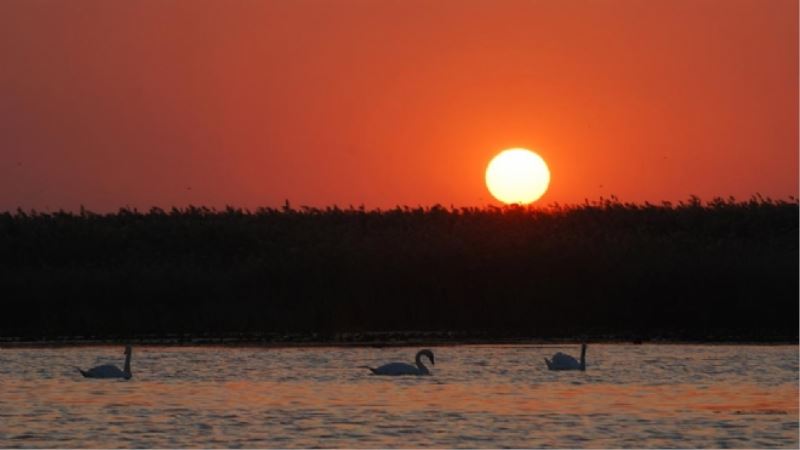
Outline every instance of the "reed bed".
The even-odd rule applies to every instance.
[[[798,200],[716,199],[706,202],[694,197],[680,203],[634,204],[608,199],[576,205],[554,205],[544,208],[507,207],[467,208],[426,207],[367,210],[360,208],[262,208],[253,211],[230,207],[223,210],[195,207],[148,210],[122,209],[110,214],[20,211],[0,213],[0,336],[34,339],[70,336],[117,338],[137,336],[310,333],[324,340],[347,334],[391,331],[452,332],[461,335],[547,337],[599,336],[745,340],[798,339]]]

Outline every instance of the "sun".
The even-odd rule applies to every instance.
[[[513,148],[502,151],[491,160],[487,167],[485,177],[487,188],[496,199],[508,204],[528,204],[537,200],[547,191],[550,181],[550,172],[546,163],[539,155],[529,150],[521,148]]]

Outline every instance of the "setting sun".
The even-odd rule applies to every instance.
[[[501,152],[492,159],[487,168],[485,177],[487,186],[491,194],[500,201],[507,203],[529,204],[539,199],[547,190],[550,180],[550,172],[544,160],[537,154],[529,150],[521,148],[513,148]]]

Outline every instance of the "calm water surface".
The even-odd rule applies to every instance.
[[[106,363],[123,364],[122,347],[85,347],[42,349],[0,349],[0,447],[595,447],[798,447],[798,346],[770,346],[644,345],[589,345],[587,372],[549,372],[542,359],[559,349],[517,345],[433,347],[437,362],[431,377],[377,377],[356,366],[413,360],[416,348],[316,348],[134,347],[132,366],[134,375],[131,381],[83,379],[74,368]],[[560,349],[577,355],[578,345]]]

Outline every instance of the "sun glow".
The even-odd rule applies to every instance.
[[[491,194],[500,201],[507,203],[529,204],[539,199],[547,190],[550,180],[550,172],[544,160],[537,154],[529,150],[521,148],[513,148],[501,152],[493,158],[487,167],[485,177],[487,187]]]

